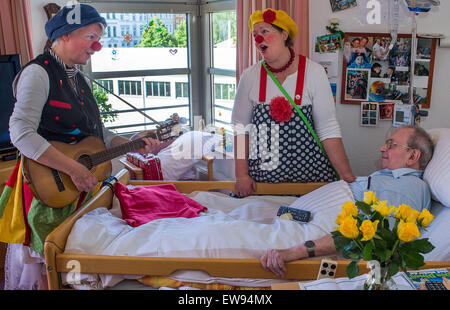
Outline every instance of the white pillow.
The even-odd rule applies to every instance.
[[[429,185],[431,190],[432,198],[440,202],[446,207],[450,207],[450,128],[441,128],[439,129],[432,129],[428,131],[434,142],[435,148],[433,157],[425,169],[423,178]]]
[[[448,223],[450,223],[450,208],[446,208],[441,204],[437,202],[433,201],[430,212],[435,216],[434,220],[430,224],[423,233],[421,238],[429,238],[429,240],[435,247],[435,249],[429,253],[425,254],[424,257],[426,261],[450,261],[450,240],[449,236],[450,230]]]
[[[322,229],[327,233],[332,232],[336,226],[335,220],[337,219],[337,215],[342,211],[342,206],[349,201],[355,201],[350,187],[347,182],[341,180],[341,181],[332,182],[325,185],[296,199],[289,207],[305,210],[311,212],[311,222],[309,223]]]
[[[161,161],[161,167],[163,174],[164,180],[174,181],[178,180],[192,169],[196,163],[200,161],[204,155],[209,156],[213,155],[213,145],[217,145],[217,144],[221,136],[205,132],[197,131],[190,131],[183,134],[179,137],[170,145],[166,148],[160,151],[158,155]]]

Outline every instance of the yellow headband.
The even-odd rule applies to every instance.
[[[292,40],[295,39],[298,32],[298,28],[295,22],[291,18],[288,14],[281,10],[273,10],[269,8],[263,12],[259,10],[255,11],[251,16],[249,20],[249,27],[252,32],[253,30],[253,26],[258,23],[262,22],[266,22],[277,26],[286,31]]]

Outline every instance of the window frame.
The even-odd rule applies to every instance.
[[[199,130],[198,125],[194,121],[196,117],[200,117],[208,124],[214,124],[214,110],[213,106],[214,100],[214,75],[236,76],[236,70],[227,70],[213,67],[212,27],[210,14],[230,10],[236,10],[236,0],[167,0],[163,1],[141,0],[133,0],[131,6],[129,1],[125,3],[121,0],[99,0],[90,4],[101,13],[111,13],[115,14],[126,13],[136,13],[147,14],[158,13],[187,14],[187,45],[188,53],[187,68],[180,68],[149,70],[141,70],[106,72],[97,72],[93,73],[90,60],[82,70],[92,78],[98,80],[103,80],[123,78],[180,75],[188,75],[188,96],[190,108],[190,117],[192,129]],[[174,88],[171,92],[177,92]]]

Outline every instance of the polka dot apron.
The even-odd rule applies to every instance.
[[[270,105],[266,103],[267,72],[262,64],[260,82],[260,103],[255,106],[253,110],[252,122],[253,126],[250,132],[249,168],[249,175],[257,182],[279,183],[284,182],[327,182],[336,180],[336,176],[330,162],[322,152],[307,126],[294,108],[290,122],[276,122],[270,114]],[[314,129],[314,124],[312,116],[312,105],[301,106],[306,68],[306,57],[300,56],[297,81],[297,87],[295,95],[295,102]]]

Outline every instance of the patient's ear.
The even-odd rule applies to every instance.
[[[411,168],[419,170],[420,165],[419,164],[419,160],[421,155],[421,151],[418,149],[411,149],[409,157],[407,161],[408,166]]]

